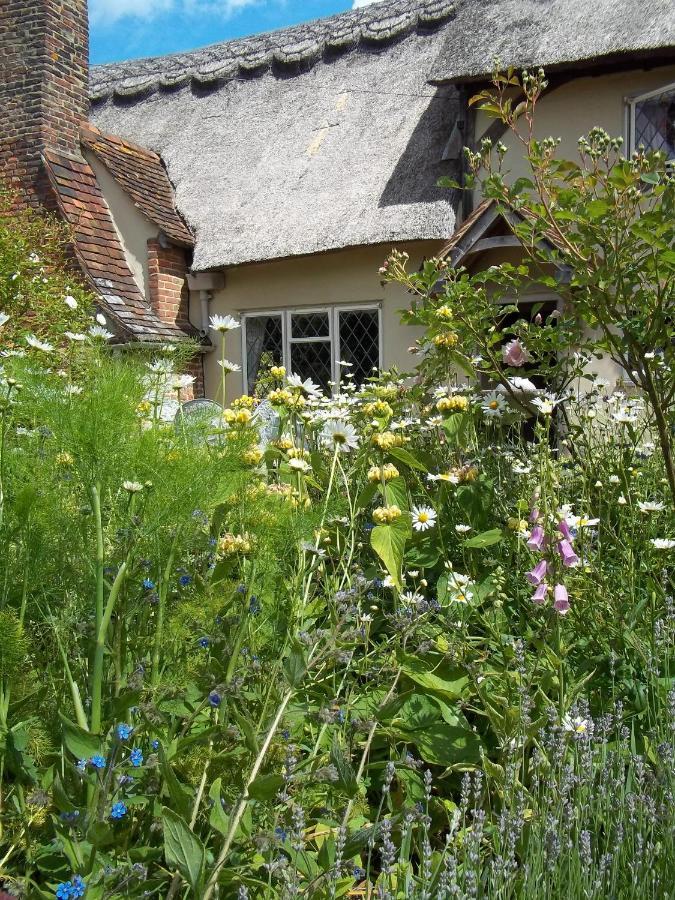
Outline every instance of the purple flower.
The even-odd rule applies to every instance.
[[[561,615],[565,615],[571,609],[567,590],[565,586],[561,584],[557,584],[554,588],[554,609]]]
[[[547,594],[550,589],[548,585],[544,582],[540,583],[532,596],[532,602],[538,605],[542,605],[545,603]]]
[[[527,541],[528,548],[533,551],[541,551],[544,540],[544,530],[541,525],[536,525],[532,530],[530,538]]]
[[[541,583],[547,574],[548,564],[546,560],[541,560],[530,572],[526,573],[526,577],[530,584],[537,586]]]
[[[558,530],[564,539],[571,542],[573,538],[568,522],[563,518],[558,524]]]
[[[564,539],[558,543],[558,549],[563,561],[563,565],[567,567],[574,567],[579,563],[579,559],[568,539]]]
[[[534,523],[538,520],[540,512],[538,508],[537,507],[533,507],[530,514],[529,519],[530,523]]]

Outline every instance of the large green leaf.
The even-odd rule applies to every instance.
[[[388,455],[411,468],[424,472],[428,471],[427,467],[424,463],[405,448],[392,448],[388,451]]]
[[[401,566],[407,541],[411,533],[411,521],[409,515],[403,515],[390,525],[378,525],[371,532],[371,546],[382,561],[389,574],[397,587],[401,587]]]
[[[161,744],[158,752],[160,764],[160,769],[166,785],[173,807],[179,812],[186,817],[189,815],[191,804],[191,795],[187,788],[181,784],[176,776],[164,750]]]
[[[204,847],[200,840],[190,829],[186,821],[171,810],[164,807],[162,811],[162,821],[164,840],[165,859],[169,868],[178,870],[185,880],[190,884],[196,897],[200,896],[201,884],[204,868],[205,852]]]
[[[386,505],[396,505],[402,510],[408,510],[408,495],[406,482],[402,477],[398,477],[380,486]]]
[[[59,711],[59,715],[62,725],[62,734],[63,742],[69,751],[78,759],[88,759],[100,753],[100,740],[99,736],[86,731],[71,721]]]
[[[300,646],[293,648],[283,663],[283,670],[290,687],[298,687],[304,676],[307,669],[307,665],[304,652]]]
[[[249,795],[254,799],[265,801],[272,799],[282,789],[284,782],[284,777],[278,774],[271,773],[258,776],[249,786],[248,791]]]
[[[223,809],[221,799],[221,778],[219,777],[213,782],[209,791],[209,796],[212,802],[209,817],[209,822],[210,826],[224,836],[228,835],[229,819]]]
[[[464,548],[485,548],[499,543],[503,537],[502,529],[496,528],[481,533],[470,538],[464,541]]]
[[[468,676],[459,667],[453,667],[441,657],[432,654],[424,659],[399,651],[397,658],[403,673],[416,684],[432,692],[444,700],[452,702],[462,697],[469,682]]]
[[[445,766],[452,766],[457,765],[471,767],[481,761],[481,743],[479,737],[468,727],[461,724],[451,725],[445,722],[437,722],[424,729],[411,732],[400,730],[401,739],[415,743],[422,759],[428,763]]]

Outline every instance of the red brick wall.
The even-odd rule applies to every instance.
[[[54,201],[40,159],[41,152],[48,147],[67,154],[80,155],[79,127],[88,114],[88,21],[86,0],[0,0],[0,176],[19,193],[23,201],[32,205],[44,204],[53,209]]]

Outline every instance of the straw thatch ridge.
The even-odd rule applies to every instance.
[[[458,158],[444,159],[449,136],[461,116],[455,87],[432,88],[426,81],[455,8],[445,0],[388,0],[367,8],[255,38],[229,42],[192,53],[93,69],[93,95],[105,98],[92,105],[91,119],[98,128],[159,153],[175,190],[177,208],[195,235],[194,270],[202,270],[363,245],[385,244],[413,240],[445,240],[454,231],[453,193],[436,187],[439,177],[457,174]]]
[[[584,70],[619,63],[625,67],[633,63],[675,61],[675,0],[460,0],[452,26],[446,30],[445,44],[431,73],[433,83],[458,82],[483,79],[491,74],[496,59],[501,67],[543,67],[549,72],[583,65]]]

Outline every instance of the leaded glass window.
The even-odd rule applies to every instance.
[[[629,102],[630,121],[629,125],[630,148],[632,152],[642,146],[647,150],[664,152],[669,160],[675,160],[675,85],[669,85],[662,89],[635,98]]]

